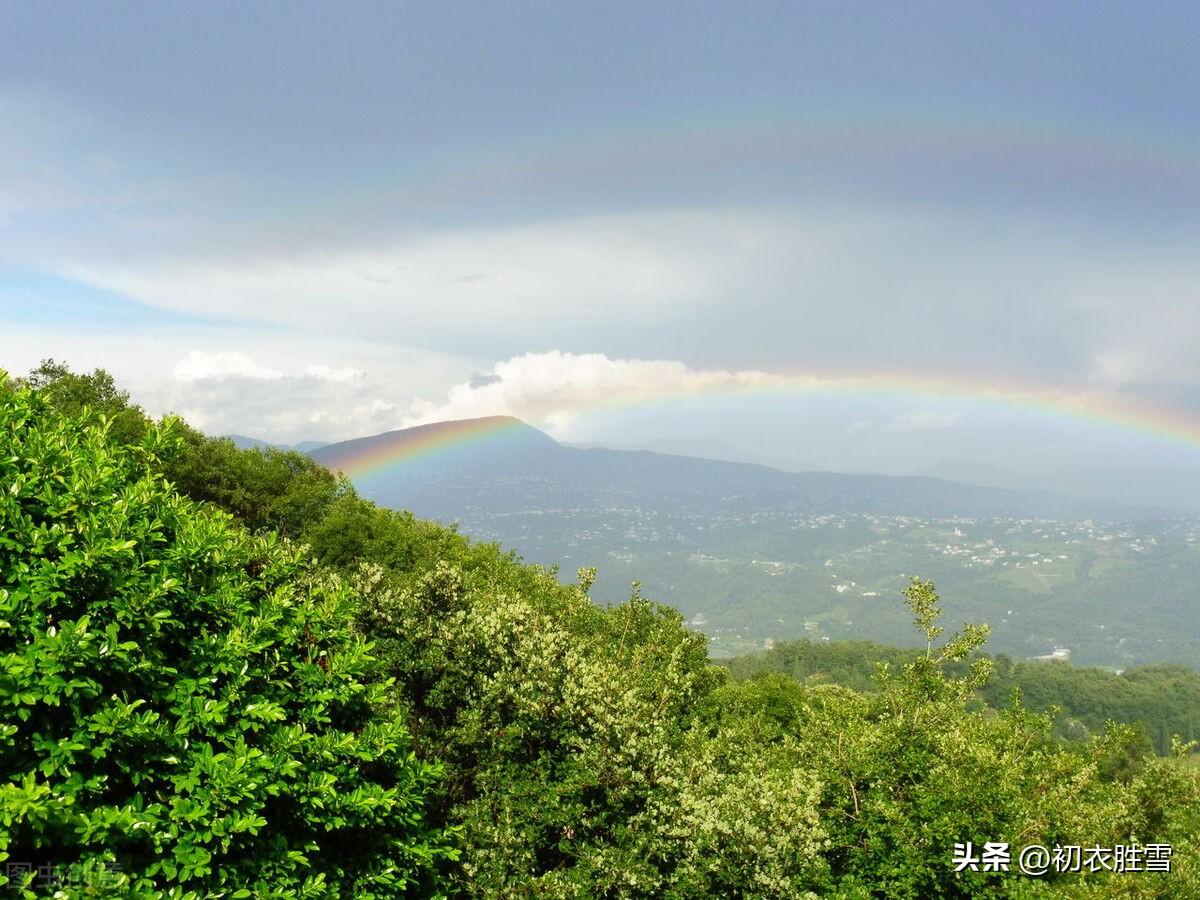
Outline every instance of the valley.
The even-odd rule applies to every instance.
[[[568,581],[581,566],[599,568],[593,595],[600,602],[620,602],[638,580],[646,596],[679,609],[692,627],[707,634],[714,657],[733,656],[801,637],[819,640],[865,639],[903,644],[912,630],[899,593],[913,574],[934,579],[949,599],[952,620],[986,622],[992,627],[989,649],[1019,658],[1052,657],[1117,669],[1154,662],[1192,663],[1200,652],[1200,626],[1195,615],[1200,581],[1200,517],[1098,504],[1055,494],[986,488],[936,479],[824,473],[788,473],[766,467],[644,452],[565,447],[530,426],[501,420],[476,429],[470,441],[447,442],[435,455],[415,456],[408,448],[435,443],[463,423],[444,423],[323,447],[313,457],[348,472],[365,497],[458,526],[467,536],[518,549],[527,561],[557,567]],[[365,446],[375,461],[370,469],[357,465]]]

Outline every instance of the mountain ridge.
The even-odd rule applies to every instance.
[[[398,455],[419,442],[448,436],[446,446],[434,447],[424,458],[408,461],[391,473],[376,473],[359,490],[378,502],[412,509],[413,501],[423,507],[412,511],[441,517],[452,512],[444,502],[427,509],[419,479],[455,475],[471,479],[488,477],[562,479],[573,489],[587,485],[615,489],[623,483],[672,493],[695,494],[698,490],[798,492],[811,504],[832,503],[838,511],[875,512],[898,514],[953,516],[1003,515],[1045,519],[1130,518],[1156,514],[1155,510],[1099,501],[1051,491],[982,485],[922,474],[894,475],[813,470],[792,472],[761,463],[721,460],[652,450],[570,446],[557,441],[539,429],[513,416],[489,416],[431,423],[330,443],[308,452],[313,459],[336,471],[360,452],[393,449]],[[455,431],[467,432],[470,438],[454,445],[452,438]]]

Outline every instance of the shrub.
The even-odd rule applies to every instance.
[[[142,896],[395,896],[407,889],[432,890],[436,867],[450,852],[446,837],[426,824],[423,800],[440,770],[413,755],[406,726],[383,710],[390,685],[378,678],[369,646],[352,631],[353,598],[345,584],[305,561],[299,551],[272,536],[251,536],[220,511],[178,496],[157,474],[160,454],[172,443],[172,424],[149,428],[136,447],[113,440],[106,420],[65,417],[36,392],[22,387],[0,396],[0,705],[0,861],[57,867],[73,876],[63,890],[72,897],[105,871],[119,894]],[[23,878],[27,890],[39,875],[36,869]]]

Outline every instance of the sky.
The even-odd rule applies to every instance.
[[[239,4],[4,4],[0,15],[0,366],[19,375],[47,357],[112,371],[150,413],[177,412],[212,433],[239,433],[279,442],[342,439],[428,421],[494,413],[516,414],[567,441],[698,453],[797,468],[932,474],[1135,499],[1200,498],[1200,21],[1192,4],[907,3],[558,3]]]

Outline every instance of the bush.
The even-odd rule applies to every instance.
[[[382,714],[390,685],[378,678],[369,647],[352,630],[353,599],[346,586],[273,536],[252,537],[221,512],[182,498],[157,476],[160,452],[172,442],[172,425],[148,428],[139,446],[121,446],[102,419],[65,417],[36,392],[21,388],[0,395],[0,705],[0,861],[33,863],[25,887],[37,878],[36,866],[54,866],[73,875],[66,896],[82,895],[104,871],[119,894],[142,896],[395,896],[410,888],[432,891],[435,868],[449,855],[447,837],[426,825],[423,800],[439,773],[437,766],[414,757],[406,728],[397,717]]]
[[[684,629],[680,614],[634,595],[628,602],[605,610],[594,606],[585,593],[595,572],[582,570],[580,586],[564,586],[547,573],[478,548],[454,566],[443,564],[416,581],[395,582],[380,566],[364,565],[355,583],[362,600],[363,627],[380,641],[381,654],[401,684],[419,726],[418,743],[448,766],[439,805],[448,822],[461,826],[462,863],[457,884],[463,895],[496,897],[795,896],[822,879],[824,834],[816,818],[819,784],[794,751],[795,744],[766,748],[737,721],[713,736],[690,726],[698,702],[712,691],[724,674],[708,664],[703,637]]]

